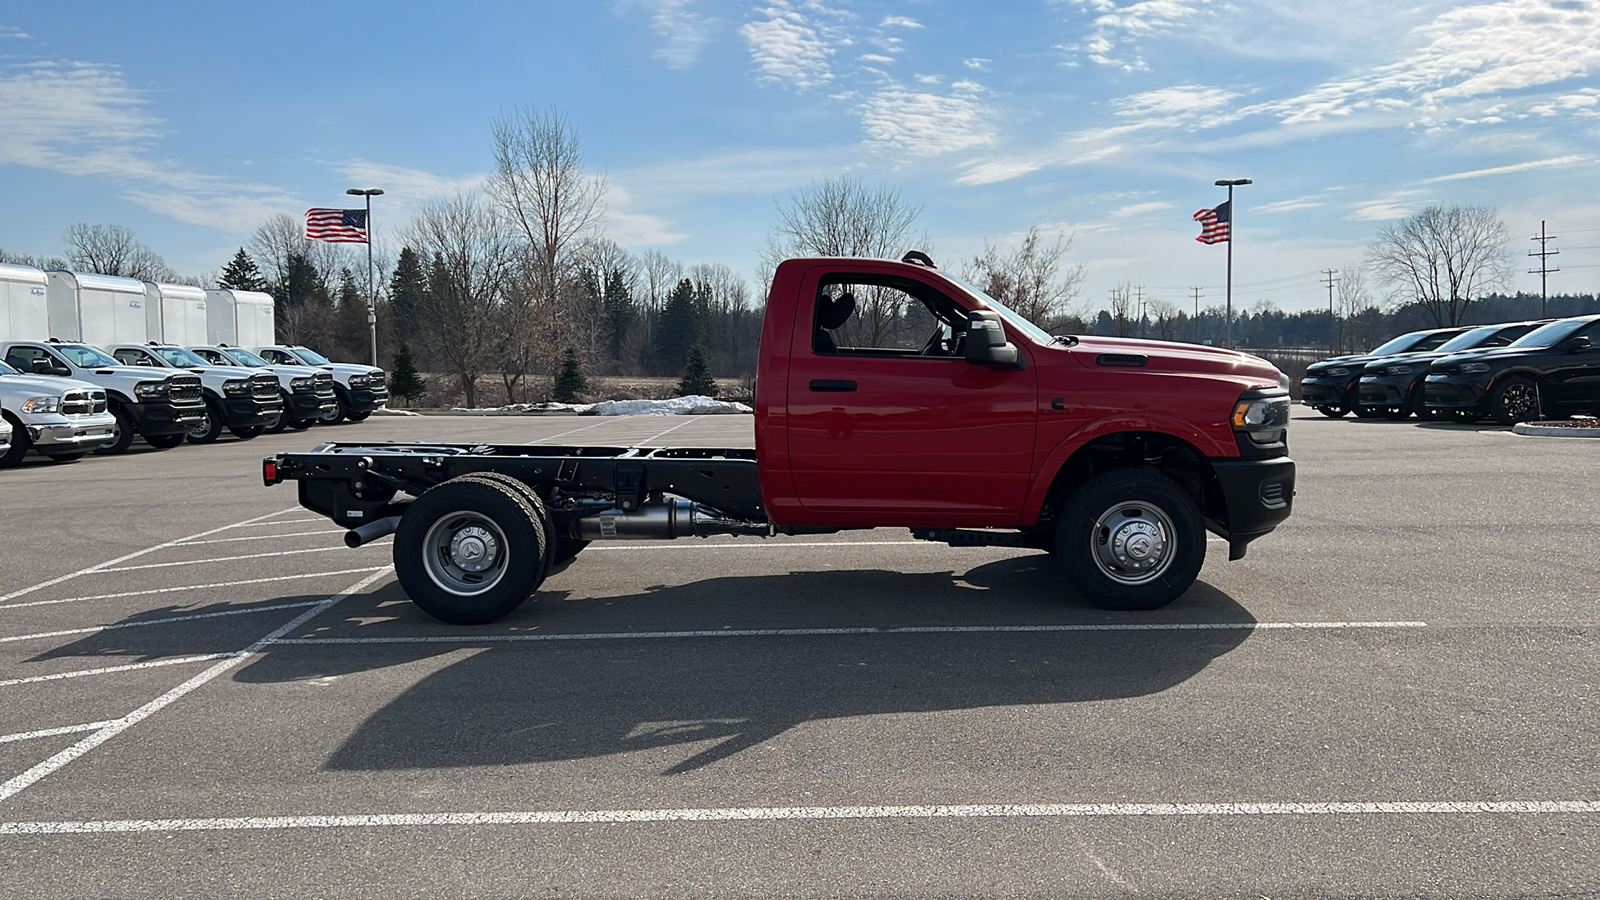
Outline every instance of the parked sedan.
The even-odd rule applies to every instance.
[[[1407,419],[1414,411],[1421,419],[1434,417],[1426,408],[1423,386],[1433,360],[1469,350],[1504,347],[1551,320],[1542,320],[1481,326],[1457,335],[1432,351],[1406,353],[1373,362],[1365,367],[1359,382],[1358,401],[1362,408],[1372,410],[1372,414],[1395,419]]]
[[[1503,348],[1467,352],[1438,359],[1432,365],[1423,389],[1427,409],[1468,423],[1489,415],[1502,424],[1575,413],[1600,411],[1600,315],[1564,319],[1544,325]]]
[[[1450,339],[1464,332],[1467,328],[1446,328],[1413,332],[1394,338],[1367,354],[1338,357],[1318,362],[1309,366],[1302,382],[1302,404],[1313,407],[1326,416],[1339,418],[1354,410],[1359,417],[1371,417],[1378,413],[1361,408],[1358,402],[1357,386],[1367,364],[1378,359],[1402,353],[1432,351]]]

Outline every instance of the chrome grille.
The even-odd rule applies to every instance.
[[[384,372],[380,370],[371,374],[370,379],[370,386],[375,389],[384,388],[386,385],[386,376]]]
[[[176,405],[187,405],[204,403],[200,377],[190,375],[179,375],[170,377],[168,396],[170,402]]]
[[[278,397],[279,391],[279,381],[274,375],[253,375],[251,379],[251,395],[258,399],[274,399]]]
[[[64,415],[85,415],[105,412],[107,407],[106,395],[103,390],[73,390],[66,393],[63,397],[60,412]]]
[[[319,372],[313,376],[315,392],[320,399],[335,399],[334,379],[331,373]]]

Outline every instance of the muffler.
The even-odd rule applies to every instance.
[[[768,536],[774,533],[770,523],[737,518],[711,507],[683,499],[671,499],[647,504],[633,512],[612,509],[576,520],[577,536],[583,540],[614,540],[667,539],[692,536],[705,537],[713,535]]]

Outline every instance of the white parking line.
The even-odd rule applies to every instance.
[[[300,508],[290,507],[250,519],[169,541],[42,582],[0,596],[0,605],[13,599],[87,574],[91,574],[126,561],[164,549],[186,541],[202,538],[237,527],[261,524],[281,524],[277,522],[266,522],[262,521]]]
[[[257,527],[288,524],[301,524],[313,522],[324,522],[329,521],[322,517],[308,517],[310,518],[287,519],[265,522],[249,520],[230,527]],[[303,508],[297,506],[279,512],[299,511]],[[200,537],[205,535],[197,535],[194,537]]]
[[[325,530],[298,532],[286,534],[264,535],[252,535],[241,537],[213,539],[209,540],[185,541],[174,546],[197,546],[233,542],[274,540],[273,539],[339,534],[345,533],[345,529],[329,529]]]
[[[375,582],[390,570],[386,568],[365,577],[341,592],[316,603],[313,607],[269,633],[231,657],[220,661],[159,697],[99,730],[23,773],[0,785],[0,803],[4,801],[140,722],[234,667],[271,644],[278,638],[300,627],[342,600]]]
[[[1533,801],[1226,802],[1208,803],[970,804],[928,805],[711,808],[294,816],[0,823],[0,835],[82,834],[349,828],[523,826],[644,823],[1033,818],[1037,819],[1166,817],[1586,815],[1600,813],[1600,802],[1587,800]]]
[[[663,437],[679,429],[698,422],[706,417],[701,415],[699,416],[691,416],[685,421],[671,427],[659,433],[638,442],[641,446],[646,445]]]
[[[474,643],[639,640],[702,638],[936,634],[1187,631],[1393,629],[1426,628],[1426,622],[1404,621],[1380,621],[1376,622],[1182,623],[1078,624],[993,626],[939,626],[812,628],[550,634],[438,635],[433,636],[286,638],[275,642],[287,645],[352,644]]]
[[[605,417],[601,421],[552,435],[544,436],[532,441],[528,442],[523,446],[529,446],[541,444],[548,444],[559,438],[574,434],[607,424],[614,424],[609,420],[613,417]]]
[[[167,624],[179,622],[250,614],[262,612],[313,606],[322,601],[305,601],[296,603],[280,604],[240,609],[110,624],[21,635],[0,637],[0,643],[16,642],[71,635],[96,633],[111,630]]]
[[[7,605],[7,609],[85,601],[110,599],[207,589],[232,587],[244,585],[293,580],[376,571],[386,566],[368,566],[355,568],[224,582],[138,590],[105,594],[74,597]]]
[[[139,663],[26,677],[0,681],[0,687],[116,673],[144,669],[211,661],[236,655],[237,651],[150,661]]]
[[[178,561],[113,568],[101,569],[96,574],[167,568],[183,566],[277,557],[351,549],[341,544],[336,546],[299,549],[261,553]]]
[[[97,730],[112,724],[111,720],[98,722],[52,728],[29,732],[4,735],[0,735],[0,744],[39,738]]]

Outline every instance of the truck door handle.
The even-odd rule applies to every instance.
[[[810,390],[814,392],[853,392],[857,390],[857,382],[852,380],[820,380],[810,380]]]

